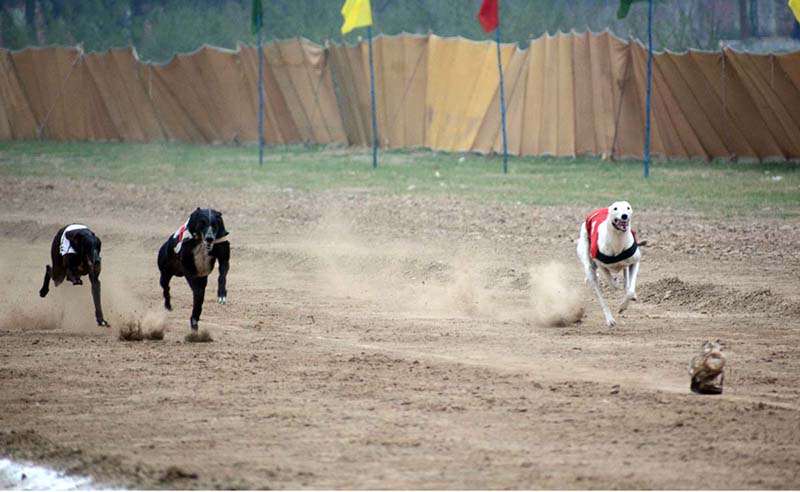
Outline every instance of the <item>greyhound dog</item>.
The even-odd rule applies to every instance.
[[[104,317],[101,305],[101,286],[99,278],[101,270],[101,241],[87,226],[80,224],[70,224],[59,229],[54,238],[51,247],[51,256],[52,266],[47,264],[43,285],[39,292],[40,297],[44,298],[49,292],[49,285],[51,278],[55,286],[60,285],[65,279],[76,285],[82,285],[81,276],[88,275],[91,283],[91,289],[95,310],[95,315],[98,326],[110,326]]]
[[[167,311],[172,309],[169,283],[173,276],[185,276],[193,294],[193,307],[190,319],[190,326],[193,331],[197,331],[209,274],[214,270],[215,261],[219,260],[218,303],[227,304],[226,276],[229,270],[230,248],[228,240],[228,232],[225,228],[221,212],[211,209],[203,209],[197,208],[188,219],[160,248],[157,262],[160,272],[160,284],[163,290],[164,304]]]
[[[579,237],[577,241],[577,253],[585,272],[586,279],[596,294],[608,326],[613,327],[616,322],[599,288],[598,270],[606,283],[615,289],[619,287],[613,275],[623,271],[625,294],[624,299],[618,309],[620,313],[626,309],[631,301],[637,301],[636,283],[641,255],[634,232],[631,227],[632,208],[627,201],[618,201],[608,207],[593,211],[581,225]]]

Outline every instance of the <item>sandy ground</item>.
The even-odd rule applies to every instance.
[[[254,187],[244,192],[184,187],[180,190],[34,178],[4,178],[0,185],[0,432],[0,454],[94,476],[102,484],[139,488],[434,488],[438,489],[559,488],[800,488],[800,232],[795,219],[748,220],[639,208],[633,222],[646,242],[637,302],[609,330],[583,279],[573,250],[578,224],[588,210],[474,203],[457,199],[380,195],[357,189],[313,194]],[[183,222],[195,204],[223,210],[233,247],[227,306],[214,304],[215,288],[209,288],[201,325],[215,338],[211,344],[186,343],[191,291],[182,279],[173,280],[174,312],[163,312],[155,258],[158,245]],[[112,329],[94,327],[89,288],[61,285],[43,300],[37,294],[55,230],[73,220],[87,223],[103,238],[103,301]],[[722,339],[729,362],[722,396],[691,395],[686,365],[706,339]],[[118,339],[119,326],[132,320],[167,324],[164,341],[123,342]],[[555,326],[583,310],[582,322]],[[621,294],[606,292],[615,305]]]

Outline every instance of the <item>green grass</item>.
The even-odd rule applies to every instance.
[[[0,142],[0,176],[32,176],[106,181],[144,185],[165,183],[204,185],[234,189],[261,186],[309,191],[358,189],[381,194],[412,194],[450,196],[483,201],[509,201],[540,205],[572,205],[587,208],[625,198],[638,207],[670,207],[717,215],[800,215],[800,166],[787,163],[770,164],[690,161],[674,161],[652,164],[650,178],[644,179],[641,161],[609,162],[590,157],[568,158],[512,158],[509,163],[509,175],[503,175],[501,157],[412,150],[380,151],[378,170],[371,170],[371,151],[298,146],[266,148],[264,167],[258,167],[256,146],[103,143]]]

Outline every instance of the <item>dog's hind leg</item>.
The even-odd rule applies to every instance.
[[[193,307],[190,320],[190,325],[192,330],[197,330],[204,300],[205,289],[206,289],[208,278],[207,276],[199,277],[193,277],[187,276],[187,280],[193,292]]]
[[[619,285],[615,278],[614,278],[606,268],[598,268],[606,284],[615,290],[619,289]]]
[[[49,291],[49,285],[51,278],[51,273],[52,269],[50,265],[46,265],[46,271],[44,277],[43,285],[39,292],[40,297],[45,298]]]
[[[170,282],[172,275],[168,273],[162,271],[160,277],[160,284],[162,288],[164,300],[164,305],[167,310],[171,311],[172,309],[170,293]]]
[[[104,318],[104,317],[101,305],[101,285],[98,274],[90,273],[89,277],[90,277],[92,297],[95,309],[95,315],[98,326],[110,327],[110,325]]]

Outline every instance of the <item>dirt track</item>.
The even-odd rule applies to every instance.
[[[795,220],[687,216],[668,210],[638,210],[634,222],[646,241],[637,303],[608,330],[582,279],[572,245],[583,211],[408,196],[381,196],[361,190],[312,195],[284,190],[250,188],[246,193],[89,183],[79,194],[67,179],[4,178],[0,185],[0,246],[3,250],[0,334],[0,453],[94,475],[101,483],[141,488],[800,488],[800,233]],[[162,315],[154,254],[162,241],[188,216],[191,197],[222,210],[231,233],[233,256],[227,306],[218,306],[210,289],[201,323],[216,339],[210,344],[187,344],[190,291],[181,278],[173,285],[174,305],[164,342],[120,342],[116,332],[122,321]],[[54,231],[68,221],[85,221],[103,238],[103,295],[112,330],[93,326],[88,287],[59,286],[43,301],[37,294]],[[724,340],[729,363],[724,396],[705,397],[688,393],[687,361],[707,338]],[[548,322],[585,308],[583,322],[560,327]]]

